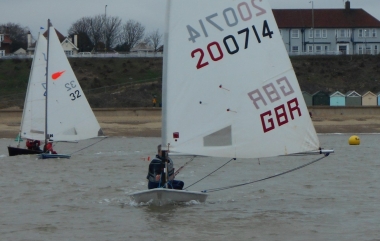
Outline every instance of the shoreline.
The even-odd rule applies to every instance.
[[[108,109],[94,109],[94,112],[103,131],[107,136],[144,137],[161,137],[161,108],[126,108],[124,109],[110,108]],[[317,133],[319,134],[332,133],[351,133],[355,134],[372,133],[380,133],[380,114],[374,113],[374,107],[368,108],[361,109],[361,113],[357,108],[346,108],[343,114],[342,109],[321,107],[310,109],[313,114],[312,120]],[[19,131],[21,120],[22,110],[18,109],[9,109],[5,110],[0,110],[0,138],[15,138]],[[380,108],[375,108],[375,112],[380,111]],[[367,109],[368,114],[362,111]],[[359,113],[354,115],[349,112]],[[336,112],[337,114],[328,112]]]

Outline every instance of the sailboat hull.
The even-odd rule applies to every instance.
[[[41,153],[39,156],[40,159],[59,159],[64,158],[68,159],[72,156],[71,155],[59,154],[53,154],[45,153]]]
[[[31,150],[23,148],[20,148],[8,146],[8,150],[9,156],[25,155],[29,155],[40,154],[43,152],[41,151],[35,150]]]
[[[152,189],[144,191],[137,192],[130,195],[133,200],[138,203],[145,203],[150,202],[157,205],[163,205],[171,203],[186,202],[192,201],[205,202],[208,195],[205,193],[192,191],[180,190],[161,188],[155,188],[157,189]]]

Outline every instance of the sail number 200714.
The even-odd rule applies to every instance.
[[[223,45],[217,41],[213,41],[207,45],[207,51],[199,47],[191,52],[191,57],[193,58],[197,57],[198,59],[196,66],[197,70],[209,65],[209,63],[204,59],[207,53],[213,62],[223,59],[225,51],[229,54],[232,55],[236,54],[240,51],[241,45],[244,45],[244,49],[247,49],[249,45],[251,31],[255,35],[257,43],[261,43],[263,38],[267,37],[272,38],[273,33],[270,29],[267,20],[263,20],[262,29],[261,26],[257,28],[255,25],[239,30],[236,35],[228,35],[223,38]],[[253,15],[259,16],[266,14],[266,10],[255,3],[262,0],[251,0],[250,2],[253,8],[252,11],[250,5],[246,2],[242,2],[237,5],[237,12],[233,7],[226,8],[223,12],[223,17],[219,17],[217,13],[215,13],[205,18],[207,26],[202,19],[199,21],[200,29],[202,30],[204,37],[209,37],[208,27],[215,28],[220,31],[224,31],[224,26],[220,24],[224,21],[226,26],[233,27],[237,25],[240,21],[238,15],[243,22],[248,21],[252,19]],[[189,25],[187,25],[187,29],[190,36],[188,40],[195,43],[197,38],[201,37],[201,34],[196,29]],[[243,39],[244,44],[239,44],[239,39]],[[224,46],[224,52],[221,45]]]

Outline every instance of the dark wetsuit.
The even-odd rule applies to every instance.
[[[165,174],[164,171],[165,167],[165,163],[160,156],[156,155],[156,156],[151,162],[149,165],[149,171],[147,176],[148,182],[148,189],[158,188],[163,186],[163,181],[164,175],[160,174]],[[184,182],[177,180],[169,180],[168,183],[168,187],[172,189],[183,189],[184,183]],[[174,175],[173,161],[169,158],[168,163],[168,177]],[[156,176],[157,175],[161,175],[161,178],[158,182],[155,178]]]

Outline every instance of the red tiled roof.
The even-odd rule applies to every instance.
[[[4,38],[2,42],[2,44],[12,44],[12,40],[11,40],[9,35],[8,34],[4,34]]]
[[[314,9],[314,27],[317,28],[380,28],[380,21],[362,9]],[[312,9],[273,9],[273,13],[279,28],[312,28]]]
[[[57,35],[60,42],[62,42],[66,39],[59,31],[55,29]],[[47,38],[47,31],[48,33],[47,29],[43,34],[44,37]]]

